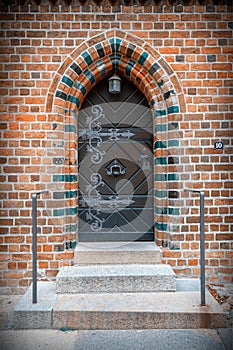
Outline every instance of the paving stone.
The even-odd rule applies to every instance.
[[[200,291],[200,279],[196,278],[177,278],[176,281],[176,291]]]

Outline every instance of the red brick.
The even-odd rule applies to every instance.
[[[188,259],[188,266],[197,266],[198,264],[198,259]]]
[[[172,64],[173,69],[176,71],[188,71],[190,69],[189,64],[179,64],[176,63]]]
[[[110,5],[94,7],[95,12],[82,12],[82,6],[71,5],[69,9],[61,5],[62,12],[54,5],[52,13],[48,5],[40,6],[40,12],[32,13],[26,3],[22,9],[14,3],[15,14],[7,13],[8,20],[2,23],[2,32],[5,37],[2,41],[4,53],[0,57],[2,71],[0,75],[2,82],[0,89],[3,96],[3,103],[0,107],[2,125],[0,142],[3,147],[0,160],[3,173],[0,179],[1,198],[5,201],[2,213],[3,224],[12,224],[0,227],[0,243],[6,250],[6,260],[1,263],[5,273],[7,268],[14,274],[19,268],[24,276],[3,281],[2,285],[10,287],[27,287],[31,282],[31,274],[26,270],[31,268],[31,254],[20,253],[31,249],[31,192],[52,185],[52,175],[53,167],[51,157],[46,157],[46,147],[53,148],[52,122],[56,122],[60,126],[76,123],[75,118],[64,118],[65,101],[54,97],[59,83],[66,94],[71,89],[60,82],[64,74],[75,80],[80,77],[69,68],[82,52],[115,35],[124,40],[122,51],[123,56],[130,41],[138,46],[133,57],[136,61],[144,50],[151,55],[139,75],[137,66],[131,72],[133,83],[136,79],[135,74],[141,79],[140,88],[148,98],[152,97],[151,90],[162,100],[165,89],[175,89],[181,113],[157,118],[158,123],[177,123],[177,132],[167,132],[165,137],[180,138],[180,148],[172,150],[181,163],[155,167],[158,172],[178,172],[181,182],[173,182],[171,188],[182,189],[184,183],[190,180],[192,188],[203,188],[204,181],[206,212],[206,246],[209,252],[232,248],[231,241],[232,222],[230,208],[232,195],[230,178],[230,147],[226,144],[224,151],[214,150],[213,140],[229,139],[231,125],[223,125],[231,119],[233,109],[232,105],[230,81],[233,77],[231,59],[232,33],[226,24],[233,19],[226,7],[216,5],[216,12],[207,13],[205,6],[184,6],[181,12],[174,12],[161,7],[123,6],[120,13],[112,12]],[[183,214],[185,222],[180,228],[182,236],[177,233],[157,232],[158,243],[162,245],[162,239],[180,241],[181,251],[165,249],[163,261],[172,265],[176,274],[191,274],[198,276],[200,272],[198,264],[199,228],[199,200],[195,199],[193,208]],[[56,225],[43,199],[39,201],[40,208],[38,245],[39,263],[40,268],[46,270],[47,278],[54,278],[61,265],[70,266],[73,260],[73,251],[55,252],[57,245],[62,245],[66,239],[75,239],[75,234],[64,234],[65,217],[56,219]],[[228,270],[223,268],[217,276],[217,268],[227,266],[227,256],[221,259],[210,256],[207,268],[208,280],[229,279]],[[77,157],[75,135],[67,135],[65,146],[67,157],[75,161]],[[149,75],[146,82],[148,88],[142,85],[148,70],[153,62],[158,62],[162,68],[154,74],[153,80]],[[77,173],[77,168],[69,165],[67,160],[64,167],[64,172]],[[156,80],[164,79],[167,88],[155,88]],[[76,190],[77,184],[66,184],[64,190]],[[71,199],[65,202],[67,206],[76,206],[76,200]],[[184,62],[176,62],[176,55],[183,55]],[[116,25],[120,30],[103,31]],[[155,155],[167,156],[164,150]],[[97,53],[93,50],[92,57],[97,60]],[[8,256],[8,251],[12,253],[12,262]],[[110,55],[111,49],[108,44],[107,50]],[[227,243],[230,248],[222,248]],[[56,113],[48,115],[49,110]],[[98,21],[94,21],[97,12]],[[77,108],[73,102],[72,108]],[[63,138],[62,132],[58,137]]]

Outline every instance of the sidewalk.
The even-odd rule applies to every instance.
[[[78,331],[52,330],[13,330],[13,310],[21,296],[17,295],[10,295],[6,296],[0,295],[0,350],[7,350],[64,350],[146,350],[220,350],[233,350],[233,330],[229,328],[225,329],[184,329],[180,330],[170,329],[136,330],[116,330],[100,331],[92,330],[88,331],[84,330]]]
[[[9,330],[0,332],[1,350],[65,350],[130,350],[193,350],[232,350],[229,338],[225,345],[221,336],[221,331],[205,329],[189,330],[162,330],[137,330],[91,331],[71,331],[65,332],[54,330],[38,330],[16,331]]]

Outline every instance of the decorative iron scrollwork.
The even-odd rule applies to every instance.
[[[102,151],[99,149],[103,141],[103,137],[108,139],[110,141],[116,141],[122,138],[126,140],[130,139],[134,134],[128,130],[123,132],[119,132],[120,129],[112,128],[105,132],[101,130],[103,129],[99,122],[100,118],[105,118],[102,107],[98,105],[92,107],[91,111],[94,116],[87,116],[87,122],[88,128],[81,131],[79,136],[84,140],[89,140],[87,147],[88,152],[95,153],[91,157],[91,161],[96,164],[98,164],[102,161],[104,154],[105,156],[105,151]]]
[[[92,231],[100,231],[105,220],[102,218],[98,217],[103,206],[105,208],[109,208],[114,209],[118,208],[123,205],[125,207],[135,202],[129,198],[119,198],[119,196],[110,196],[108,200],[101,199],[101,195],[97,188],[100,186],[104,186],[101,175],[97,173],[93,173],[91,176],[91,180],[93,183],[93,185],[90,184],[86,186],[87,196],[83,196],[82,202],[83,206],[88,205],[88,212],[86,215],[86,219],[91,222],[90,226],[91,226]]]
[[[95,105],[96,106],[92,106],[91,111],[93,115],[94,116],[88,116],[87,118],[88,130],[84,129],[80,134],[79,136],[84,139],[89,140],[87,147],[87,151],[93,153],[94,153],[91,157],[91,161],[96,164],[99,164],[102,160],[105,153],[105,151],[100,151],[99,148],[101,146],[102,142],[101,134],[100,133],[102,129],[102,127],[100,124],[100,118],[105,118],[105,115],[103,114],[103,110],[101,106]]]
[[[101,175],[97,173],[93,173],[91,176],[91,180],[93,183],[93,185],[90,184],[86,186],[87,196],[83,201],[87,203],[88,207],[88,212],[86,216],[86,219],[92,221],[91,225],[91,229],[94,231],[98,231],[102,229],[102,224],[104,221],[104,219],[99,218],[97,215],[100,213],[101,207],[100,201],[101,195],[97,189],[99,186],[103,186],[104,184]]]

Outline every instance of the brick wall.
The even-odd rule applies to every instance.
[[[1,98],[1,174],[0,281],[2,289],[19,292],[31,283],[31,196],[34,191],[49,189],[51,193],[40,195],[38,202],[38,262],[40,279],[53,279],[61,265],[72,265],[77,226],[77,134],[74,110],[78,110],[85,95],[101,78],[95,65],[101,54],[96,45],[101,42],[105,53],[103,59],[107,75],[112,68],[109,58],[112,50],[111,41],[119,44],[121,74],[135,83],[143,92],[151,105],[156,127],[155,140],[156,199],[155,226],[157,243],[163,248],[163,262],[171,264],[177,274],[195,276],[199,275],[199,201],[197,196],[183,191],[184,187],[205,190],[206,273],[209,281],[232,282],[232,74],[232,32],[233,24],[232,7],[224,5],[156,6],[111,6],[81,5],[77,0],[68,5],[58,2],[54,5],[42,0],[39,5],[29,0],[20,6],[16,0],[10,5],[1,4],[1,50],[0,54]],[[72,84],[83,77],[87,66],[94,74],[93,83],[90,78],[82,80],[84,88],[72,95]],[[214,141],[224,141],[224,150],[214,150]],[[71,68],[78,62],[85,64],[80,73]],[[165,94],[173,89],[176,98],[164,98]],[[137,68],[140,63],[140,79],[137,79]],[[162,114],[161,102],[168,113]],[[133,52],[128,50],[131,44],[135,46]],[[162,79],[167,83],[162,86]],[[150,78],[150,84],[145,83]],[[67,96],[72,96],[70,102]]]

